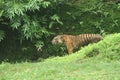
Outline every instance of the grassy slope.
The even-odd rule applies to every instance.
[[[0,66],[0,80],[120,80],[120,75],[119,77],[120,71],[120,61],[119,63],[120,57],[120,34],[116,34],[108,36],[105,39],[97,44],[90,45],[84,48],[72,55],[63,57],[57,57],[50,59],[45,60],[44,62],[34,63],[15,63],[17,64],[2,63]],[[96,56],[94,55],[99,54]],[[91,57],[88,56],[93,56]]]

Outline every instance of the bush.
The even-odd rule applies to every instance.
[[[103,40],[96,44],[91,44],[83,48],[79,51],[76,53],[78,53],[82,54],[80,53],[85,54],[85,57],[96,57],[98,59],[99,58],[100,59],[115,60],[120,60],[120,42],[119,44],[120,40],[120,33],[116,34],[113,34],[106,36]]]

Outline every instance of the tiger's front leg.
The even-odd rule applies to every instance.
[[[67,46],[66,44],[69,55],[73,53],[73,49],[72,45],[68,44]]]

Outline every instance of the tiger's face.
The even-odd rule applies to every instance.
[[[62,44],[63,43],[62,36],[63,35],[57,35],[57,36],[53,38],[52,43],[53,44]]]

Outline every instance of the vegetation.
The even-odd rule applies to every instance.
[[[3,62],[0,66],[0,80],[19,80],[23,79],[30,80],[67,80],[80,80],[78,79],[87,80],[94,80],[92,79],[101,80],[119,80],[120,78],[119,73],[120,75],[120,61],[119,63],[120,57],[120,42],[120,33],[118,34],[116,34],[110,35],[104,38],[105,39],[101,41],[97,44],[91,44],[88,46],[87,46],[76,53],[69,56],[59,57],[51,58],[44,60],[46,61],[35,63],[30,63],[26,62],[13,64]],[[87,54],[92,54],[97,53],[93,50],[97,49],[99,52],[99,54],[91,56]]]
[[[120,14],[119,16],[120,10],[120,5],[119,0],[0,0],[0,80],[81,80],[120,80],[120,51]],[[59,45],[53,46],[51,43],[52,38],[56,35],[61,34],[70,34],[74,35],[78,34],[82,34],[84,33],[95,33],[100,34],[104,36],[103,40],[96,44],[90,44],[84,47],[81,47],[79,51],[74,54],[68,56],[66,48],[64,45]]]
[[[60,56],[66,54],[66,48],[62,46],[60,47],[51,45],[51,41],[54,36],[58,34],[73,34],[92,33],[96,33],[104,35],[112,33],[120,32],[120,15],[119,17],[120,7],[119,2],[116,0],[89,0],[91,1],[85,0],[8,0],[1,0],[0,3],[0,62],[4,60],[7,61],[11,62],[15,61],[36,60],[40,57],[45,58],[52,56]]]

